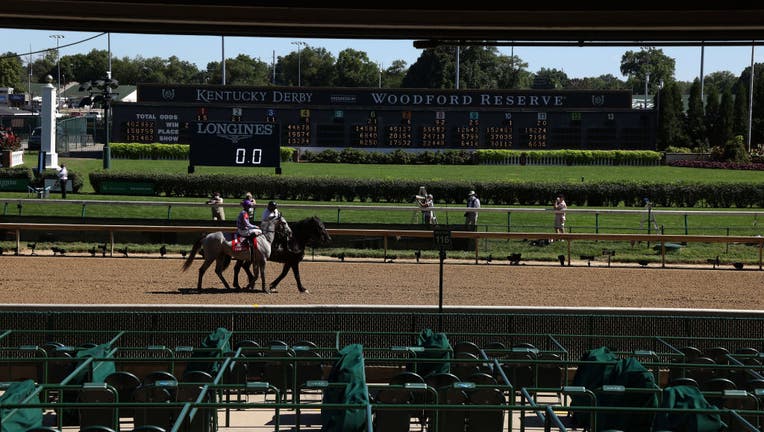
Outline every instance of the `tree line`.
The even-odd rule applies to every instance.
[[[423,50],[416,62],[409,67],[404,60],[397,60],[385,68],[370,60],[366,52],[349,48],[340,52],[337,57],[322,47],[307,46],[302,49],[277,58],[275,65],[244,54],[226,60],[226,84],[260,86],[266,85],[297,86],[344,87],[428,88],[455,88],[456,70],[456,47],[442,46]],[[605,90],[630,89],[635,93],[642,93],[645,72],[651,70],[650,90],[655,90],[661,81],[673,81],[675,62],[659,49],[650,48],[638,51],[626,51],[621,62],[621,71],[626,80],[608,74],[595,77],[569,78],[564,71],[554,68],[542,68],[535,73],[528,70],[528,64],[518,56],[502,55],[496,47],[468,46],[460,48],[460,68],[459,87],[465,89],[505,89],[538,87]],[[112,77],[124,84],[149,83],[222,84],[222,69],[219,61],[209,62],[204,70],[173,55],[168,58],[135,56],[112,58]],[[29,75],[34,82],[45,83],[45,75],[58,76],[57,50],[50,50],[28,64],[22,56],[9,52],[0,56],[0,85],[26,90]],[[103,78],[108,68],[108,51],[95,49],[86,54],[65,55],[59,58],[62,82],[82,82]],[[710,81],[713,86],[728,75],[724,75]]]
[[[700,83],[697,79],[692,83],[675,80],[675,60],[654,47],[624,52],[619,69],[625,80],[609,74],[596,77],[570,78],[564,71],[554,68],[542,68],[534,73],[520,57],[501,54],[496,47],[468,46],[460,48],[459,89],[476,89],[552,88],[602,90],[631,90],[634,95],[657,94],[654,103],[659,112],[658,150],[671,146],[704,149],[723,144],[733,136],[747,134],[747,116],[749,67],[738,76],[728,71],[713,72],[705,77],[703,101],[700,96]],[[418,59],[410,67],[404,60],[397,60],[385,68],[370,60],[366,52],[348,48],[340,52],[337,57],[323,47],[306,46],[302,49],[277,58],[274,64],[243,54],[226,60],[226,83],[230,85],[255,86],[271,85],[333,87],[438,88],[455,88],[456,70],[456,47],[440,46],[423,50]],[[222,84],[222,67],[219,61],[209,62],[204,70],[173,55],[168,58],[135,56],[112,59],[112,77],[124,84],[149,83]],[[0,56],[0,85],[26,90],[28,77],[37,82],[45,82],[45,75],[58,76],[57,50],[51,50],[27,65],[22,57],[10,52]],[[82,82],[104,77],[108,64],[108,51],[94,49],[88,53],[62,56],[60,62],[62,82]],[[764,65],[756,65],[754,95],[753,142],[764,142],[764,81],[760,70]]]

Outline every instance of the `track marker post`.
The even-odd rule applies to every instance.
[[[436,226],[433,231],[434,240],[439,249],[439,306],[438,311],[439,315],[438,319],[439,327],[439,332],[443,331],[442,315],[443,313],[443,287],[444,261],[446,257],[446,249],[451,247],[451,230],[445,227]]]

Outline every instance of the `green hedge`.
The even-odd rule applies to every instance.
[[[595,183],[505,182],[477,182],[470,184],[450,181],[430,182],[426,183],[428,192],[432,193],[438,203],[457,204],[465,203],[468,190],[476,190],[483,204],[504,205],[550,205],[558,193],[565,194],[567,204],[581,206],[642,206],[645,196],[661,207],[689,207],[702,206],[718,208],[733,207],[764,207],[764,190],[759,184],[749,183],[722,184],[718,185],[691,183],[615,183],[611,182]],[[402,203],[411,202],[422,181],[406,180],[336,178],[315,179],[269,175],[252,176],[122,173],[98,171],[90,174],[90,180],[96,192],[100,194],[103,181],[146,182],[153,184],[156,195],[180,197],[207,197],[217,190],[225,197],[239,198],[247,191],[251,191],[256,198],[311,201],[349,201]]]
[[[473,164],[475,159],[472,152],[460,150],[428,151],[416,153],[398,149],[390,153],[376,152],[351,148],[346,148],[340,151],[329,149],[316,153],[307,150],[300,155],[301,160],[307,162],[332,163],[367,164],[435,164],[460,165]]]
[[[566,150],[540,150],[528,151],[506,150],[477,150],[473,152],[464,150],[451,150],[415,152],[411,152],[400,149],[388,153],[371,151],[352,148],[347,148],[340,151],[329,149],[316,153],[307,150],[300,155],[301,160],[307,162],[365,164],[426,164],[465,165],[485,163],[505,163],[508,158],[521,158],[533,162],[552,159],[561,159],[564,163],[572,165],[587,165],[596,163],[607,162],[614,165],[624,164],[635,165],[654,165],[660,162],[662,157],[662,153],[651,151],[630,151],[614,150],[610,151]]]
[[[174,159],[181,160],[188,159],[190,146],[185,144],[165,144],[155,143],[149,144],[127,143],[110,143],[112,157],[118,159]]]
[[[529,151],[507,150],[476,150],[476,156],[478,163],[499,163],[514,157],[525,158],[529,161],[540,161],[544,159],[552,159],[559,158],[571,165],[587,165],[602,161],[608,161],[614,165],[623,164],[635,164],[652,165],[661,161],[662,153],[653,151],[597,150],[539,150]]]
[[[28,180],[30,183],[34,178],[32,169],[28,167],[14,167],[12,168],[0,168],[0,178],[15,178]]]
[[[47,169],[43,171],[42,176],[35,177],[33,170],[28,167],[17,167],[13,168],[4,168],[0,169],[0,178],[17,178],[27,180],[32,187],[43,187],[45,179],[58,179],[57,170],[53,169]],[[68,170],[68,178],[72,183],[73,192],[78,193],[81,189],[83,185],[83,178],[76,171]]]
[[[150,144],[128,143],[110,143],[111,156],[116,159],[149,159],[156,160],[160,159],[185,160],[189,159],[190,146],[186,144],[168,144],[154,143]],[[281,147],[280,152],[282,162],[292,160],[295,149],[288,147]]]

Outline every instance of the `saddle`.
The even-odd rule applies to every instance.
[[[239,235],[238,233],[235,233],[233,237],[231,242],[232,250],[235,252],[242,252],[249,251],[250,245],[248,241],[247,242],[247,237]]]

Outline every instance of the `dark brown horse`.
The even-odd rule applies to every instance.
[[[292,270],[300,293],[310,292],[302,285],[299,270],[299,264],[304,258],[306,246],[325,243],[332,240],[322,222],[316,215],[290,224],[291,232],[291,237],[281,231],[277,231],[271,247],[270,261],[284,263],[281,274],[270,284],[270,290],[274,291],[282,279]],[[237,285],[238,273],[243,263],[237,261],[234,270],[234,285]]]

